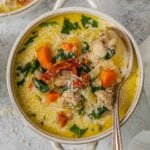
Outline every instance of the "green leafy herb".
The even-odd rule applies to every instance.
[[[37,114],[33,112],[29,111],[28,113],[27,111],[28,116],[33,117],[35,117]]]
[[[81,109],[78,109],[78,114],[80,115],[84,115],[85,113],[85,106],[84,105],[79,108]]]
[[[83,42],[82,47],[82,53],[86,53],[89,52],[89,44],[87,42]]]
[[[70,131],[72,132],[79,137],[83,137],[82,136],[88,129],[89,128],[84,129],[80,129],[75,123],[74,125],[70,127]]]
[[[50,21],[52,22],[44,22],[40,24],[40,27],[48,27],[49,25],[54,26],[59,24],[55,21]]]
[[[60,93],[62,93],[67,90],[68,90],[68,87],[67,86],[64,86],[60,87]]]
[[[76,56],[76,54],[71,52],[70,53],[69,52],[67,56],[68,60],[70,58],[75,58]]]
[[[81,75],[83,73],[81,72],[86,72],[87,73],[91,71],[91,70],[87,65],[83,64],[78,70],[78,74]]]
[[[98,27],[98,22],[90,17],[83,15],[82,16],[81,21],[84,28],[94,27]]]
[[[25,80],[24,77],[21,81],[17,82],[17,86],[22,86],[24,84]]]
[[[67,59],[67,55],[65,53],[63,49],[60,49],[56,56],[53,57],[53,62],[55,63],[60,60],[64,60]]]
[[[29,45],[34,42],[34,39],[38,37],[38,35],[37,31],[33,31],[31,35],[28,39],[24,44],[22,48],[19,52],[20,53],[24,51],[28,46]]]
[[[98,119],[99,119],[104,112],[108,111],[108,109],[104,106],[102,107],[100,107],[93,110],[91,114],[90,113],[91,118]]]
[[[60,49],[57,55],[53,57],[53,63],[55,63],[60,60],[65,60],[71,58],[75,58],[76,56],[76,54],[71,52],[69,53],[65,53],[63,49]]]
[[[33,74],[35,70],[39,67],[39,64],[37,60],[32,60],[32,61],[28,63],[24,66],[22,67],[20,66],[16,69],[22,73],[24,73],[28,74],[30,72]]]
[[[39,69],[39,71],[42,73],[44,73],[48,70],[46,69],[45,69],[40,66]]]
[[[106,53],[104,57],[105,60],[107,60],[113,57],[115,54],[116,53],[114,49],[111,49],[109,48]]]
[[[35,87],[39,90],[44,93],[49,91],[49,87],[46,85],[48,84],[46,84],[42,81],[35,78],[34,77],[33,82]]]
[[[66,34],[70,34],[70,32],[74,30],[81,29],[78,23],[77,22],[73,23],[67,18],[65,18],[64,21],[63,26],[61,32],[61,33]]]
[[[97,91],[102,90],[106,90],[101,86],[91,86],[92,92],[95,93]]]
[[[34,73],[34,72],[39,66],[39,62],[36,60],[32,60],[30,64],[30,72],[33,73]]]

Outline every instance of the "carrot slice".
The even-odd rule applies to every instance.
[[[45,69],[50,69],[52,65],[51,59],[50,48],[46,45],[44,46],[42,46],[37,52],[37,58],[41,66]]]
[[[101,73],[100,78],[102,82],[102,86],[105,88],[107,88],[111,86],[112,84],[116,82],[118,75],[116,71],[112,70],[103,70]]]
[[[29,90],[31,90],[33,86],[33,84],[32,79],[30,82],[29,80],[28,86]]]
[[[64,127],[67,123],[69,119],[63,112],[59,112],[61,113],[58,113],[58,122],[61,127]]]
[[[47,102],[50,103],[55,102],[60,96],[61,95],[57,92],[49,92],[47,95]]]
[[[63,48],[68,52],[72,52],[73,50],[74,45],[71,43],[63,43]]]
[[[33,0],[17,0],[17,2],[21,5],[25,5],[31,2]]]
[[[81,43],[79,39],[75,37],[74,37],[69,40],[69,41],[62,44],[62,48],[66,51],[69,52],[73,52],[77,54],[78,55],[82,54],[81,53]]]

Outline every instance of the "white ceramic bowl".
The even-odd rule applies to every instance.
[[[19,104],[15,95],[15,92],[13,87],[12,76],[14,62],[17,51],[25,37],[28,35],[33,28],[49,18],[57,16],[63,14],[73,13],[77,13],[88,14],[103,18],[105,20],[114,26],[125,32],[129,37],[132,43],[135,50],[135,54],[137,58],[139,71],[139,81],[137,90],[135,98],[124,118],[122,119],[121,124],[123,125],[128,119],[131,115],[135,109],[140,98],[141,92],[142,92],[143,80],[143,67],[141,57],[138,46],[130,32],[125,29],[127,28],[124,27],[119,23],[107,15],[95,10],[87,8],[75,7],[72,7],[68,8],[64,8],[49,12],[32,21],[32,23],[28,25],[25,29],[20,35],[16,41],[11,51],[8,62],[7,71],[7,85],[10,98],[17,111],[18,111],[22,119],[34,130],[41,135],[49,139],[59,143],[77,144],[93,142],[101,139],[104,138],[112,133],[112,128],[100,134],[85,138],[74,139],[70,138],[66,138],[55,135],[45,131],[33,123],[26,115],[23,111]]]
[[[8,12],[0,13],[0,17],[3,17],[16,14],[23,12],[28,9],[34,6],[36,3],[40,1],[41,0],[33,0],[33,1],[26,5],[20,8],[13,11]]]

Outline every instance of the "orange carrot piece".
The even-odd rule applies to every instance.
[[[103,87],[106,88],[110,87],[112,84],[116,82],[118,75],[116,71],[112,70],[103,70],[101,73],[100,77],[102,84]]]
[[[63,43],[63,48],[68,52],[72,52],[74,45],[71,43]]]
[[[45,69],[50,69],[52,65],[51,59],[50,48],[46,45],[44,46],[42,46],[37,52],[37,58],[41,66]]]
[[[60,93],[56,92],[49,92],[47,95],[47,102],[50,103],[54,102],[60,97]]]
[[[25,5],[31,2],[33,0],[17,0],[17,2],[21,5]]]
[[[58,113],[58,121],[59,125],[63,128],[67,123],[69,119],[63,112],[59,112],[61,113]]]
[[[28,86],[29,90],[31,90],[33,86],[33,84],[32,80],[30,81],[29,82]]]

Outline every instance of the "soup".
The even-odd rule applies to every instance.
[[[126,72],[128,58],[125,44],[116,33],[107,28],[112,25],[104,20],[96,17],[85,14],[80,14],[76,13],[57,16],[44,21],[36,26],[24,40],[19,48],[14,64],[14,83],[16,96],[20,105],[30,120],[35,124],[45,131],[64,137],[75,138],[87,137],[104,132],[112,126],[112,117],[113,101],[114,87],[122,78]],[[126,114],[135,96],[138,82],[138,67],[136,57],[134,59],[132,72],[129,78],[125,83],[121,91],[120,98],[120,113],[121,119]]]
[[[21,8],[32,2],[34,0],[0,0],[0,13],[4,13],[13,11]]]

